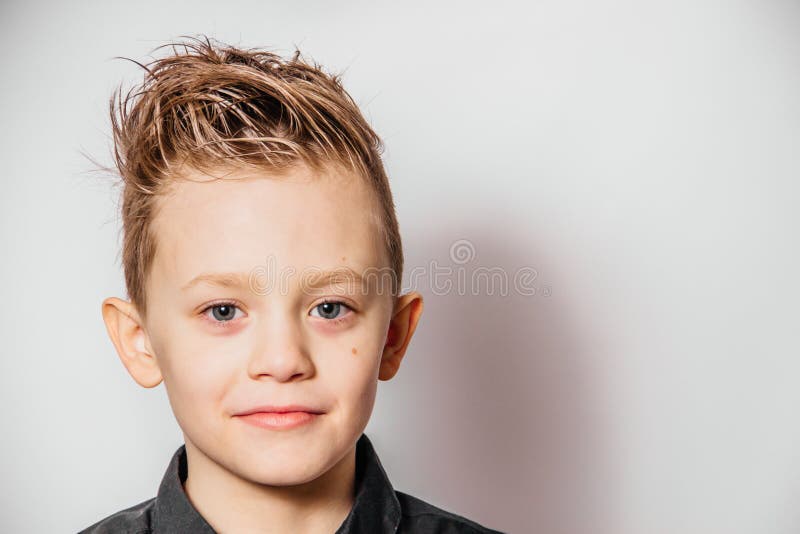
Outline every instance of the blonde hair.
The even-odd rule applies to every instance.
[[[280,171],[302,162],[317,170],[329,164],[344,166],[366,179],[379,201],[378,217],[392,275],[392,293],[396,299],[403,270],[402,246],[391,191],[381,158],[384,146],[341,83],[341,76],[323,72],[319,64],[305,62],[298,49],[289,60],[265,50],[237,48],[206,37],[189,37],[187,42],[170,42],[156,48],[172,47],[172,54],[144,65],[134,61],[146,71],[142,84],[132,88],[123,96],[121,86],[112,93],[110,104],[116,170],[122,179],[121,210],[123,236],[122,257],[128,296],[143,316],[146,312],[145,285],[157,247],[152,225],[159,198],[185,167],[202,170],[228,166],[250,166]]]

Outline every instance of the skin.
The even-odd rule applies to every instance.
[[[164,382],[171,407],[185,439],[188,463],[185,492],[197,510],[217,532],[265,532],[332,533],[344,521],[353,504],[356,442],[366,426],[374,405],[378,382],[395,376],[423,310],[422,296],[414,291],[394,299],[389,291],[335,282],[311,291],[302,275],[309,267],[325,270],[346,266],[361,274],[368,268],[390,266],[375,223],[376,201],[365,180],[331,167],[316,175],[308,167],[298,166],[279,176],[266,171],[234,170],[218,181],[191,170],[161,199],[154,223],[157,251],[146,284],[146,317],[130,302],[112,296],[103,301],[102,311],[107,330],[121,360],[134,380],[147,389]],[[266,429],[246,424],[234,414],[262,404],[279,405],[302,404],[324,410],[312,423],[290,429]],[[272,257],[274,272],[294,267],[295,274],[285,277],[284,287],[266,291],[247,277],[267,265]],[[183,290],[187,283],[202,273],[241,273],[240,285],[220,285],[205,280]],[[326,299],[345,304],[331,307],[319,306]]]

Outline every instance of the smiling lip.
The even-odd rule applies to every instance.
[[[309,407],[294,405],[289,406],[263,406],[250,409],[234,415],[235,417],[251,425],[263,428],[279,430],[298,427],[314,421],[323,412]]]
[[[324,412],[321,410],[302,405],[293,405],[281,406],[263,405],[239,412],[233,415],[242,416],[258,413],[279,413],[300,412],[304,412],[312,414],[320,414]]]
[[[302,412],[285,412],[279,413],[271,412],[258,412],[237,417],[246,423],[263,428],[274,429],[288,429],[301,426],[311,422],[319,416],[317,413]]]

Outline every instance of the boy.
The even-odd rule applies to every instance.
[[[142,87],[110,99],[115,161],[122,179],[123,261],[129,301],[109,297],[101,311],[110,337],[123,364],[136,382],[149,389],[163,382],[185,442],[172,456],[156,497],[116,513],[83,530],[87,533],[124,532],[325,533],[498,532],[393,489],[364,430],[373,407],[378,382],[395,376],[424,307],[418,292],[399,294],[404,258],[391,194],[380,156],[381,143],[338,80],[302,60],[298,51],[289,61],[268,52],[213,44],[206,38],[173,45],[173,55],[149,63]]]

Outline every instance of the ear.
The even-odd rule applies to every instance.
[[[135,381],[145,388],[151,388],[157,386],[162,380],[162,375],[154,354],[150,346],[149,338],[143,327],[143,323],[135,307],[129,302],[115,297],[111,297],[104,300],[102,304],[102,314],[109,335],[123,364]]]
[[[417,292],[411,292],[398,298],[394,308],[380,365],[379,380],[389,380],[396,374],[409,343],[413,335],[423,310],[423,299],[421,294]]]

